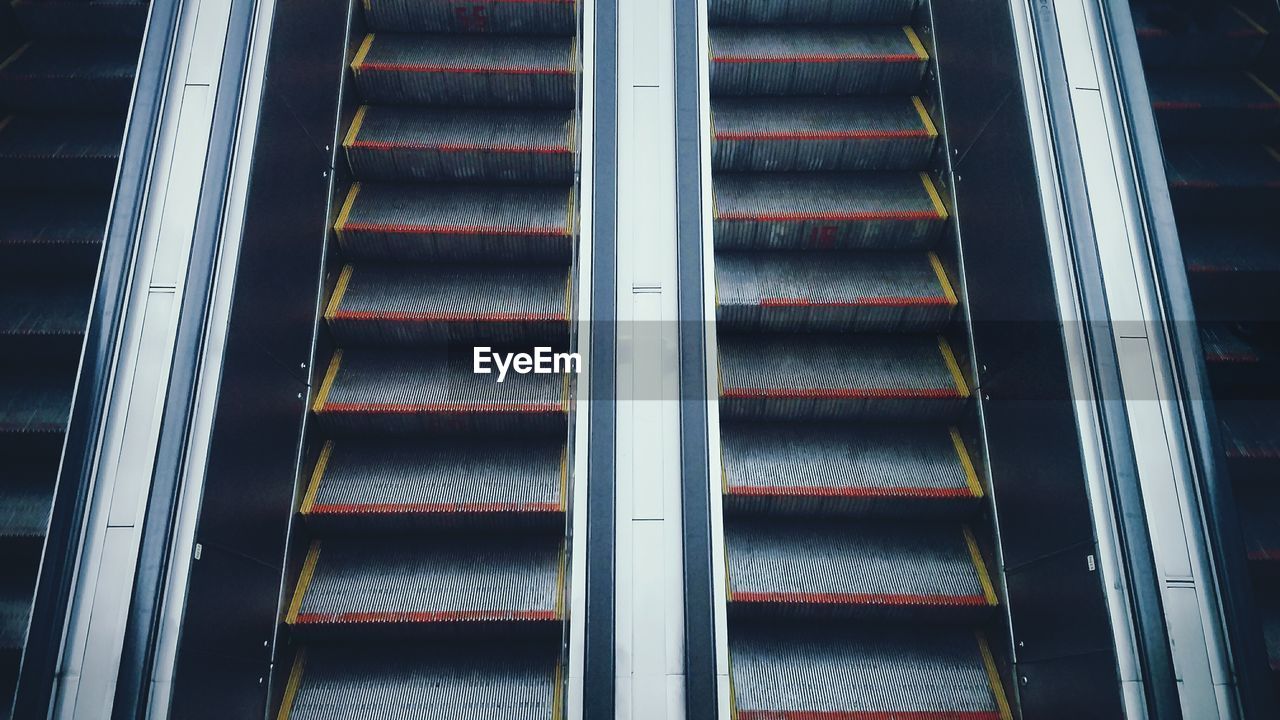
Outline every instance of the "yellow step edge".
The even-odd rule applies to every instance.
[[[368,33],[362,42],[350,66],[354,74],[358,74],[362,68],[375,36],[373,33]]]
[[[1278,162],[1280,162],[1280,151],[1273,147],[1267,145],[1267,152],[1272,158]]]
[[[936,127],[919,96],[912,96],[913,105],[916,109],[925,128],[928,133],[930,138],[937,138],[939,134]]]
[[[1247,72],[1246,76],[1268,95],[1275,103],[1280,103],[1280,95],[1275,91],[1261,79],[1251,72]]]
[[[336,350],[332,358],[319,391],[313,403],[312,410],[318,413],[322,411],[335,379],[342,359],[343,350]]]
[[[925,61],[929,60],[929,55],[919,37],[912,26],[904,26],[903,29],[917,56],[920,60]]]
[[[361,183],[355,181],[352,185],[343,204],[334,227],[340,243],[344,238],[344,232],[355,201],[361,189]]]
[[[295,623],[300,612],[305,595],[313,578],[320,551],[320,540],[312,542],[300,573],[285,621],[286,623],[291,625]]]
[[[351,147],[354,143],[362,126],[368,107],[367,105],[362,105],[358,110],[344,139],[344,147]]]
[[[12,121],[14,115],[8,115],[0,118],[0,132],[2,132],[7,125]]]
[[[554,677],[554,682],[551,715],[551,720],[561,720],[563,708],[563,686],[562,661],[557,659]]]
[[[28,42],[20,47],[0,63],[0,70],[2,70],[20,57],[31,47],[31,43]]]
[[[935,252],[931,251],[928,254],[930,263],[934,270],[944,293],[950,305],[954,307],[958,305],[958,298],[939,257]]]
[[[277,715],[277,720],[289,720],[292,713],[293,705],[300,687],[306,664],[306,652],[304,648],[297,653],[283,694],[279,711]]]
[[[939,336],[938,341],[939,349],[952,376],[957,390],[962,397],[969,398],[970,391],[953,352],[945,338]]]
[[[990,686],[998,711],[1001,720],[1013,720],[1013,715],[1001,679],[988,643],[983,633],[979,632],[976,635],[983,664],[988,676]]]
[[[983,593],[988,605],[993,607],[998,604],[998,599],[989,575],[986,565],[971,529],[966,525],[962,527],[964,538],[976,570]]]
[[[350,278],[353,272],[353,265],[347,264],[343,268],[324,312],[324,318],[327,322],[333,319],[341,306],[341,302],[349,285]]]
[[[560,496],[558,502],[559,509],[563,512],[567,511],[567,486],[568,468],[567,445],[562,448],[561,458],[560,481],[559,480]]]
[[[312,511],[320,484],[331,456],[334,444],[332,440],[327,440],[324,445],[314,467],[310,482],[299,511],[304,516]]]
[[[564,593],[566,569],[567,551],[566,544],[562,541],[560,546],[557,570],[556,586],[555,607],[556,619],[561,620],[565,619],[564,599]]]
[[[919,175],[923,185],[931,200],[938,215],[938,219],[945,220],[949,215],[934,182],[929,173],[920,171]]]
[[[965,474],[967,485],[975,498],[980,498],[984,496],[984,490],[980,482],[970,456],[958,429],[954,426],[949,429],[950,436]]]
[[[1247,22],[1250,25],[1261,34],[1265,36],[1270,34],[1268,29],[1263,26],[1256,21],[1244,11],[1232,4],[1231,9]]]

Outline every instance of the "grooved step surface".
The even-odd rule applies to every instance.
[[[992,607],[995,603],[986,571],[975,564],[976,545],[971,548],[967,529],[942,523],[816,521],[812,519],[783,521],[735,520],[725,525],[725,541],[731,604],[751,606],[767,606],[776,611],[798,608],[904,609],[918,611],[929,608]]]
[[[731,671],[738,720],[829,718],[868,720],[883,718],[963,718],[967,720],[1000,720],[1004,717],[984,659],[985,641],[971,631],[937,627],[914,628],[789,628],[753,629],[730,635]]]
[[[567,341],[569,313],[569,279],[566,268],[515,266],[447,265],[412,267],[397,265],[364,264],[345,268],[324,317],[340,344],[346,346],[355,344],[412,345],[476,340],[514,344],[543,339]]]
[[[1165,8],[1153,8],[1136,2],[1132,5],[1134,25],[1144,66],[1152,67],[1226,67],[1246,65],[1262,50],[1268,32],[1251,17],[1229,3],[1208,3],[1204,5],[1207,17],[1190,16],[1174,11],[1170,4],[1164,2]]]
[[[983,493],[958,432],[943,425],[887,427],[868,425],[837,427],[827,424],[786,425],[758,424],[740,425],[730,423],[722,428],[722,455],[726,500],[729,507],[745,511],[796,512],[844,514],[932,514],[963,509]]]
[[[370,103],[386,103],[471,106],[532,106],[572,108],[575,102],[576,48],[571,37],[502,37],[490,35],[410,35],[380,33],[367,36],[351,67],[361,95]]]
[[[339,218],[336,229],[340,245],[353,257],[384,260],[494,262],[525,260],[568,262],[576,229],[572,189],[548,187],[462,187],[447,185],[390,185],[360,182],[351,188],[344,206],[349,210]]]
[[[941,232],[947,213],[930,178],[920,173],[866,173],[801,173],[787,174],[751,173],[718,175],[714,187],[714,228],[716,249],[906,249],[930,247]]]
[[[722,327],[776,330],[893,331],[927,331],[936,329],[948,321],[958,301],[936,257],[926,253],[816,252],[781,251],[768,253],[722,252],[717,257],[715,265],[718,307],[717,318]]]
[[[373,443],[342,440],[330,443],[316,469],[312,488],[303,502],[302,514],[310,519],[343,518],[359,519],[368,524],[387,519],[433,516],[474,517],[489,515],[507,520],[524,515],[554,515],[564,511],[566,474],[564,445],[557,441],[526,441],[508,438],[498,442],[474,441]]]
[[[1190,217],[1214,217],[1234,223],[1269,217],[1269,212],[1280,199],[1280,153],[1262,145],[1234,144],[1207,144],[1173,144],[1165,149],[1167,173],[1176,210],[1182,215]]]
[[[542,110],[411,109],[398,107],[364,106],[343,143],[354,173],[363,180],[404,181],[557,182],[567,184],[573,180],[575,144],[573,111]]]
[[[1237,365],[1255,364],[1262,361],[1262,355],[1256,347],[1229,325],[1220,323],[1202,323],[1199,327],[1201,342],[1207,362]]]
[[[0,284],[0,338],[15,336],[79,336],[83,334],[87,323],[92,287],[81,283],[13,283]]]
[[[315,411],[334,428],[357,432],[394,432],[485,431],[553,433],[564,431],[567,408],[564,378],[559,375],[509,372],[500,384],[497,373],[479,374],[473,371],[473,354],[434,349],[406,351],[347,349],[331,363],[328,378],[315,403]]]
[[[1263,401],[1217,402],[1217,410],[1222,432],[1222,442],[1227,457],[1234,460],[1275,462],[1280,460],[1280,415],[1275,414],[1275,403]]]
[[[778,334],[753,337],[722,336],[720,340],[721,412],[729,417],[809,419],[879,417],[930,419],[949,418],[963,406],[969,392],[945,346],[936,337],[883,335],[811,336]]]
[[[1280,563],[1280,490],[1273,484],[1246,484],[1236,489],[1236,500],[1240,510],[1240,518],[1247,556],[1253,563],[1261,563],[1274,568]]]
[[[444,543],[428,540],[326,540],[312,547],[308,562],[315,570],[308,583],[305,574],[288,621],[295,625],[332,625],[365,624],[400,625],[447,623],[556,621],[561,617],[560,583],[562,550],[559,544],[530,538],[492,537],[470,538],[464,543]]]
[[[60,116],[16,115],[0,128],[0,188],[12,187],[62,189],[109,189],[113,183],[123,132],[123,119],[107,116],[66,117]]]
[[[881,98],[720,98],[712,101],[712,165],[716,171],[819,171],[882,169],[909,169],[926,164],[933,150],[938,133],[919,99],[912,97]]]
[[[1161,132],[1166,137],[1217,136],[1225,140],[1236,140],[1250,136],[1257,136],[1280,126],[1280,96],[1254,74],[1238,71],[1180,71],[1151,73],[1148,77],[1148,87]]]
[[[29,34],[39,37],[90,39],[140,39],[144,33],[149,3],[145,0],[12,0],[11,4],[20,23]]]
[[[578,8],[575,0],[470,0],[464,4],[439,2],[425,3],[414,0],[367,0],[364,6],[366,22],[374,31],[417,32],[491,33],[506,35],[526,34],[543,35],[571,35],[575,33]]]
[[[33,578],[13,574],[0,577],[0,650],[22,649],[25,638],[31,605],[31,597],[34,587]]]
[[[843,0],[820,0],[813,2],[778,2],[774,0],[708,0],[708,15],[710,24],[796,24],[819,25],[860,24],[904,24],[910,22],[912,13],[918,4],[918,0],[860,0],[854,3]]]
[[[922,80],[928,56],[911,29],[904,27],[838,28],[714,27],[710,29],[710,90],[715,95],[842,95],[884,93],[911,94]]]
[[[295,667],[298,687],[289,717],[293,720],[332,720],[336,718],[374,718],[388,720],[545,720],[559,711],[558,654],[556,648],[508,646],[501,652],[488,652],[459,643],[446,647],[313,648]]]
[[[20,371],[9,370],[0,379],[0,434],[59,433],[63,431],[69,413],[74,377],[64,371],[60,372],[38,368],[25,368]]]
[[[0,481],[0,538],[39,538],[45,535],[55,482],[54,474],[45,468],[17,466],[8,468],[4,479]]]
[[[0,61],[0,104],[25,111],[51,111],[68,110],[125,112],[131,94],[135,68],[138,58],[138,47],[131,41],[95,42],[61,40],[31,43],[20,48],[4,61]]]

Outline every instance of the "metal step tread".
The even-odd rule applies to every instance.
[[[101,41],[97,42],[60,40],[27,43],[15,51],[6,60],[0,61],[0,83],[17,80],[51,83],[66,80],[77,80],[86,83],[119,83],[128,88],[132,83],[139,51],[136,43],[128,41]]]
[[[1272,564],[1280,562],[1280,489],[1273,484],[1249,483],[1242,483],[1235,491],[1247,556],[1251,562]]]
[[[1221,364],[1234,366],[1259,364],[1264,360],[1261,350],[1238,332],[1229,323],[1211,322],[1198,324],[1199,333],[1206,362],[1210,364]]]
[[[1280,459],[1280,402],[1265,401],[1228,401],[1215,403],[1222,431],[1222,442],[1228,459],[1236,460],[1273,462]]]
[[[729,644],[734,706],[738,720],[765,720],[776,718],[960,718],[967,720],[1012,720],[1012,714],[986,640],[980,633],[943,627],[887,628],[858,627],[843,629],[824,625],[820,627],[744,629],[730,634]]]
[[[919,0],[863,0],[852,2],[837,0],[797,3],[763,2],[748,0],[710,0],[708,4],[708,16],[710,24],[803,24],[826,25],[853,24],[902,24],[910,22]]]
[[[921,80],[929,57],[914,30],[908,26],[868,27],[714,27],[709,30],[710,48],[710,88],[713,95],[828,95],[911,92]]]
[[[726,424],[721,433],[724,489],[727,501],[739,498],[769,498],[811,501],[803,507],[856,505],[888,500],[909,501],[912,508],[939,501],[973,500],[985,494],[959,430],[943,425],[905,425],[901,427],[862,426],[854,428],[826,424],[807,426],[754,423],[747,425]]]
[[[928,159],[939,133],[918,96],[863,98],[718,98],[712,101],[712,163],[716,170],[788,170],[807,171],[921,167]]]
[[[323,720],[364,717],[385,720],[419,720],[424,717],[445,720],[543,720],[561,717],[559,647],[523,646],[500,641],[464,644],[360,647],[313,647],[298,654],[286,686],[280,720]]]
[[[930,252],[886,252],[866,251],[818,253],[807,251],[741,252],[727,251],[715,255],[718,320],[723,326],[777,329],[891,330],[910,329],[917,331],[935,329],[946,323],[959,302],[938,257]]]
[[[61,433],[64,429],[70,409],[75,373],[68,373],[62,368],[23,368],[18,370],[8,370],[0,375],[0,434]]]
[[[475,373],[473,353],[450,352],[444,349],[393,350],[349,349],[335,352],[312,409],[323,418],[352,422],[351,430],[391,431],[436,430],[431,421],[456,421],[463,430],[477,429],[466,423],[501,424],[504,429],[563,430],[568,404],[567,378],[559,375],[509,372],[500,383],[496,369],[490,374]]]
[[[1240,71],[1209,70],[1205,71],[1178,71],[1154,72],[1147,75],[1149,91],[1154,109],[1158,111],[1192,111],[1210,109],[1223,109],[1237,111],[1280,111],[1280,97],[1260,79],[1251,73]]]
[[[312,543],[285,621],[292,625],[402,625],[436,623],[498,623],[559,621],[563,615],[564,548],[558,539],[471,535],[450,538],[366,540],[332,539]]]
[[[0,483],[0,538],[39,538],[46,534],[55,483],[55,479],[47,467],[14,467],[11,463],[5,477]]]
[[[0,162],[11,159],[106,160],[114,163],[118,157],[123,134],[124,118],[112,116],[50,116],[25,114],[10,117],[7,121],[0,119]]]
[[[1170,185],[1175,189],[1240,189],[1263,188],[1280,191],[1280,152],[1266,146],[1238,143],[1172,144],[1164,148]]]
[[[102,244],[110,201],[108,197],[70,196],[59,193],[17,194],[10,193],[0,199],[0,215],[6,219],[0,226],[0,252],[17,247],[34,246],[60,247],[89,246],[96,248]]]
[[[853,524],[843,520],[798,519],[781,521],[775,518],[767,520],[733,520],[725,524],[725,537],[730,603],[775,606],[846,606],[900,608],[959,607],[994,607],[998,601],[975,539],[969,529],[948,523],[915,523],[899,521],[864,521]]]
[[[364,15],[371,29],[377,31],[422,32],[492,33],[505,35],[530,34],[573,35],[577,26],[577,0],[472,0],[461,6],[448,3],[424,3],[413,0],[365,0]]]
[[[771,334],[750,336],[724,335],[719,340],[722,398],[829,398],[833,399],[922,398],[959,399],[968,397],[969,391],[949,346],[942,338],[929,335],[796,335]]]
[[[35,579],[22,573],[11,572],[0,575],[0,650],[8,650],[21,649],[24,644],[29,618]]]
[[[11,336],[79,336],[84,333],[87,322],[92,286],[82,283],[30,282],[0,282],[0,337]]]
[[[359,179],[392,181],[470,179],[513,181],[571,182],[576,144],[573,111],[550,110],[431,109],[362,105],[343,142],[354,173]]]
[[[490,515],[509,518],[521,515],[556,515],[564,513],[566,502],[567,468],[564,443],[557,441],[528,441],[506,439],[439,442],[380,442],[328,441],[322,450],[312,474],[311,483],[301,505],[301,514],[306,518],[345,517],[375,521],[379,518],[423,516],[473,516]]]
[[[558,331],[567,337],[571,286],[568,269],[550,266],[437,264],[415,266],[365,263],[345,266],[323,316],[341,343],[407,344],[423,341],[445,341],[463,336],[510,340],[517,336]]]
[[[1251,16],[1229,3],[1201,3],[1195,12],[1187,13],[1171,8],[1169,3],[1155,3],[1153,7],[1143,3],[1136,3],[1132,6],[1134,23],[1143,63],[1152,67],[1222,67],[1243,66],[1255,58],[1267,39],[1268,31]]]
[[[379,33],[367,35],[350,66],[362,96],[369,102],[398,104],[411,103],[471,106],[541,106],[570,108],[574,106],[577,65],[576,41],[571,37],[530,36],[502,37],[487,35],[413,35]]]
[[[20,23],[29,35],[40,37],[79,38],[90,39],[121,38],[139,39],[144,32],[147,15],[149,0],[12,0],[11,4]]]
[[[576,228],[573,189],[541,186],[521,187],[502,186],[482,187],[354,183],[349,192],[335,227],[341,246],[355,257],[404,260],[455,260],[494,261],[539,259],[569,261]]]
[[[1275,236],[1272,228],[1262,225],[1231,223],[1180,223],[1179,236],[1188,272],[1194,276],[1229,273],[1235,275],[1250,273],[1280,273],[1280,243]]]

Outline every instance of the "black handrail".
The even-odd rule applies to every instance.
[[[156,652],[178,502],[209,307],[240,120],[241,103],[257,5],[255,0],[232,0],[199,201],[179,317],[173,358],[161,420],[158,448],[150,488],[111,715],[115,720],[146,720],[151,678]]]
[[[677,212],[677,295],[679,324],[680,440],[683,545],[685,706],[687,720],[715,720],[718,701],[715,632],[715,604],[712,559],[711,515],[713,511],[710,487],[706,327],[701,320],[704,311],[701,134],[698,15],[696,2],[674,0],[675,83],[675,169]]]
[[[129,118],[124,134],[116,180],[74,396],[67,427],[27,637],[14,699],[13,718],[43,718],[48,714],[60,660],[66,623],[99,448],[118,342],[127,303],[128,272],[134,263],[145,198],[153,163],[153,149],[163,107],[175,39],[179,0],[153,0],[141,49]]]
[[[1053,4],[1042,1],[1031,3],[1032,21],[1040,49],[1050,133],[1057,153],[1064,211],[1070,232],[1086,338],[1093,371],[1093,386],[1102,425],[1104,452],[1110,472],[1108,479],[1116,511],[1122,559],[1127,575],[1128,600],[1133,617],[1138,655],[1148,716],[1156,720],[1175,720],[1182,717],[1176,678],[1163,607],[1160,578],[1155,562],[1150,530],[1139,483],[1137,465],[1104,282],[1097,239],[1093,226],[1080,146],[1073,129],[1072,99]]]
[[[618,13],[617,0],[604,0],[595,5],[593,158],[591,283],[589,377],[586,550],[583,717],[609,719],[615,716],[616,618],[616,426],[617,290]]]
[[[1224,457],[1218,431],[1218,423],[1210,389],[1164,165],[1162,149],[1148,91],[1129,2],[1124,0],[1102,3],[1110,27],[1109,42],[1116,65],[1117,86],[1126,116],[1125,128],[1134,159],[1136,180],[1154,260],[1154,270],[1168,318],[1164,329],[1171,341],[1173,366],[1180,381],[1180,403],[1186,414],[1190,449],[1204,506],[1205,526],[1210,553],[1216,570],[1225,631],[1234,661],[1235,681],[1244,718],[1276,717],[1278,713],[1256,608],[1251,593],[1244,543],[1227,471],[1219,459]]]

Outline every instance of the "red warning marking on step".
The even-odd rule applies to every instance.
[[[870,593],[816,593],[794,592],[744,592],[735,590],[732,594],[732,601],[736,603],[776,603],[799,604],[854,605],[885,606],[944,606],[965,607],[986,606],[990,603],[983,594],[962,595],[908,594]]]
[[[371,311],[338,310],[332,314],[331,318],[337,320],[368,321],[413,322],[564,322],[568,319],[563,313],[531,313],[495,312],[491,313]]]
[[[740,720],[1000,720],[1000,714],[996,711],[899,711],[814,711],[792,710],[746,710],[738,708],[736,717]]]
[[[943,306],[951,304],[949,300],[942,296],[868,296],[857,298],[838,300],[817,300],[809,298],[790,298],[768,297],[760,300],[760,307],[830,307],[834,308],[849,307]]]
[[[815,221],[873,221],[880,220],[899,221],[936,220],[942,218],[936,210],[902,211],[878,210],[867,211],[827,212],[783,212],[763,213],[741,212],[720,212],[715,219],[723,221],[792,222]]]
[[[563,511],[559,503],[539,502],[511,503],[490,503],[438,502],[434,503],[346,503],[314,504],[308,514],[335,515],[356,515],[439,514],[521,513],[557,513]]]
[[[725,388],[721,396],[728,399],[946,399],[963,397],[956,388]]]
[[[726,141],[759,140],[840,140],[863,139],[894,139],[931,137],[925,128],[894,130],[868,129],[810,131],[717,131],[714,139]]]
[[[506,144],[452,143],[432,143],[354,140],[348,147],[358,149],[366,149],[382,151],[401,150],[419,151],[428,150],[443,152],[485,152],[515,154],[569,154],[573,151],[565,146],[526,146]]]
[[[547,621],[554,621],[559,619],[555,610],[515,611],[483,610],[467,611],[452,611],[351,612],[339,613],[299,613],[295,620],[295,624],[394,624],[456,622]]]
[[[396,414],[453,413],[564,413],[564,408],[559,404],[546,403],[504,404],[438,403],[420,404],[358,403],[335,403],[325,402],[320,412],[331,413],[373,414],[377,413]]]
[[[566,76],[574,75],[572,68],[545,68],[522,66],[461,66],[376,62],[365,61],[357,68],[362,72],[366,71],[428,73],[471,74],[539,75]]]
[[[807,64],[840,63],[859,62],[892,63],[923,62],[917,54],[872,54],[850,53],[823,53],[821,54],[806,54],[783,56],[733,55],[713,56],[712,61],[716,63],[735,64],[780,64],[784,63]]]
[[[395,234],[439,234],[462,235],[490,235],[571,237],[571,233],[566,228],[519,226],[436,224],[388,224],[348,222],[341,228],[343,232],[361,232]]]
[[[922,498],[933,499],[956,498],[971,498],[975,497],[971,489],[964,487],[941,488],[937,487],[841,487],[819,486],[744,486],[731,484],[728,491],[730,495],[754,497],[841,497],[867,499],[888,498]]]

